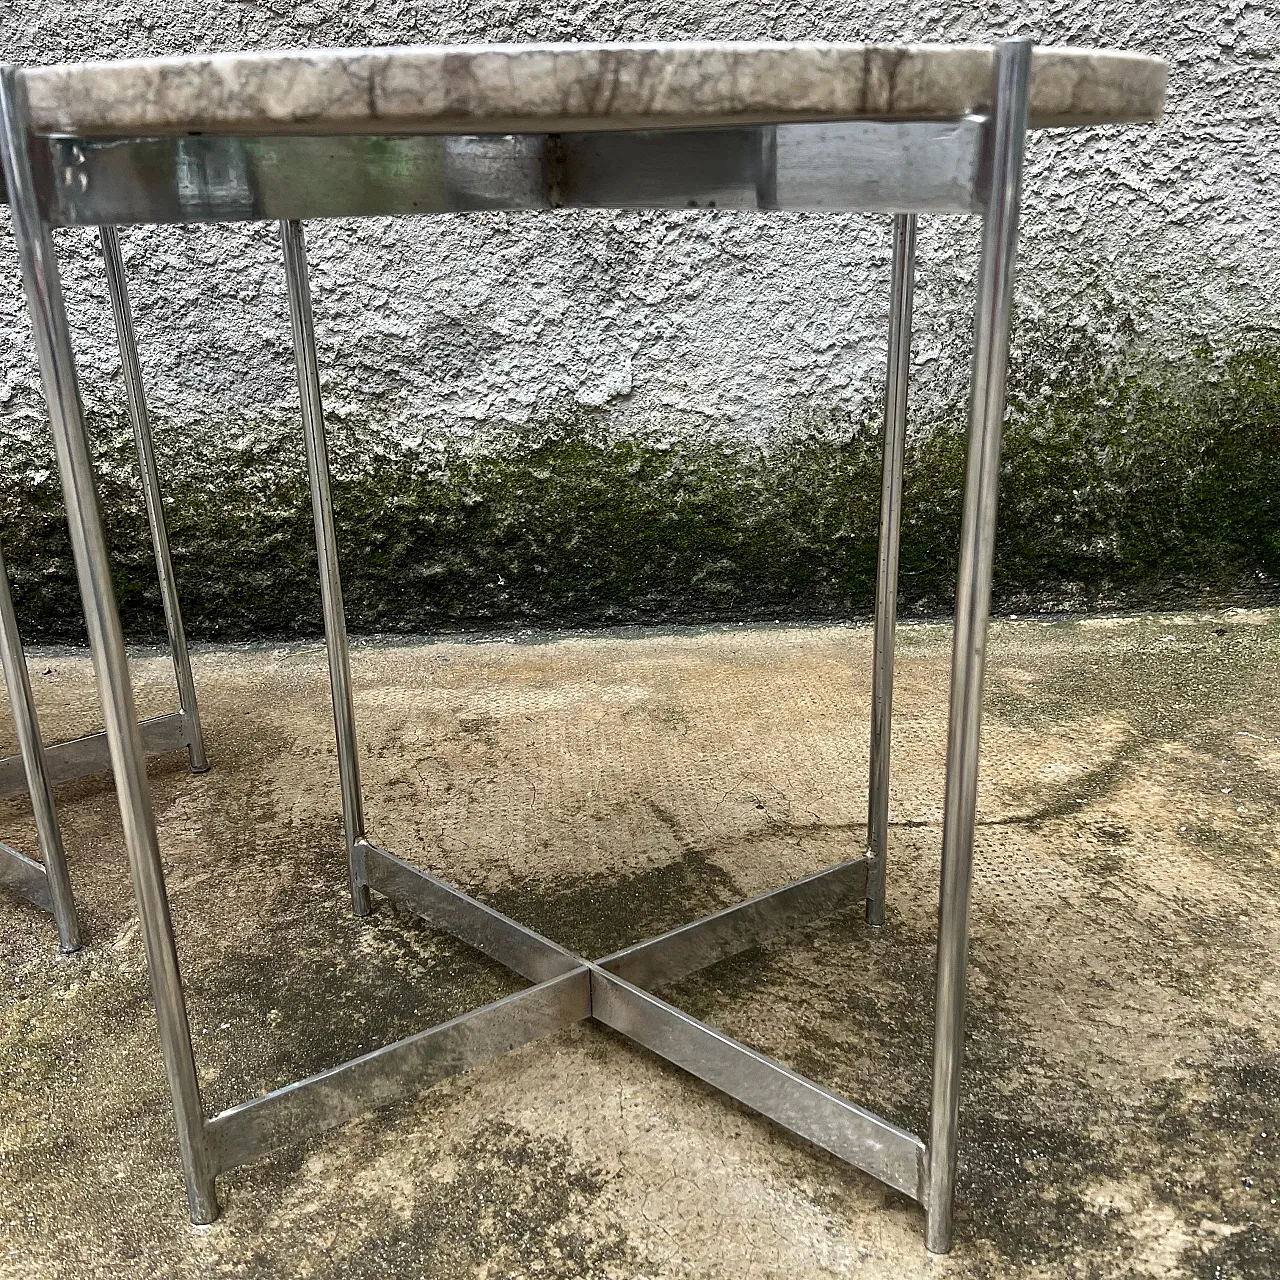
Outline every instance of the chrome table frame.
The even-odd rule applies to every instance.
[[[0,660],[14,720],[20,753],[0,759],[0,799],[26,793],[30,796],[42,862],[0,842],[0,886],[54,916],[62,953],[78,951],[83,941],[52,791],[53,783],[111,771],[111,760],[106,731],[46,746],[41,735],[6,566],[0,550]],[[186,749],[192,773],[208,770],[195,690],[176,588],[154,450],[117,232],[113,226],[102,226],[100,238],[160,590],[180,709],[141,722],[142,747],[149,756]],[[7,196],[0,185],[0,201]]]
[[[180,138],[103,141],[32,136],[21,81],[13,67],[0,70],[0,146],[64,488],[194,1223],[217,1217],[216,1176],[287,1142],[310,1135],[585,1019],[600,1021],[924,1205],[927,1248],[942,1253],[951,1247],[979,740],[1006,371],[1028,105],[1031,42],[1011,39],[998,46],[993,114],[949,123],[786,125],[697,131],[449,138]],[[377,846],[366,834],[348,650],[301,217],[491,208],[694,206],[881,210],[897,214],[876,616],[868,854],[598,960],[580,957]],[[280,218],[316,537],[352,901],[357,916],[370,913],[372,892],[385,896],[504,964],[533,984],[515,994],[211,1117],[204,1114],[131,688],[50,231],[53,225]],[[892,659],[909,351],[915,215],[921,212],[978,213],[983,221],[950,701],[936,979],[932,1098],[927,1141],[834,1094],[665,1003],[652,990],[829,910],[863,903],[872,928],[884,921]]]

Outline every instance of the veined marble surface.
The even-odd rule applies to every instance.
[[[422,45],[395,48],[294,50],[54,65],[24,71],[35,130],[91,136],[151,136],[196,131],[226,133],[544,132],[726,125],[801,120],[878,119],[949,119],[987,108],[991,97],[993,49],[990,45],[954,45],[687,41],[643,44]],[[1162,112],[1168,67],[1156,57],[1092,49],[1037,48],[1033,60],[1031,124],[1042,127],[1153,120]]]

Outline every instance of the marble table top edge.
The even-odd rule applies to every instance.
[[[427,45],[374,48],[273,50],[30,67],[22,70],[35,132],[93,137],[146,137],[199,132],[221,134],[543,133],[619,129],[691,128],[807,121],[862,120],[946,120],[982,112],[990,106],[994,48],[988,45],[714,42],[619,44]],[[1152,121],[1162,114],[1168,66],[1158,57],[1109,50],[1037,46],[1032,57],[1031,125],[1038,128]]]

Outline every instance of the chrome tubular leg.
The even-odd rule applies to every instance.
[[[990,189],[984,223],[976,314],[965,493],[958,572],[947,756],[935,1003],[935,1038],[926,1189],[926,1245],[931,1252],[946,1253],[951,1247],[956,1166],[959,1086],[963,1049],[969,912],[985,654],[996,521],[1000,454],[1028,102],[1032,42],[1013,38],[997,45],[995,104],[990,129]]]
[[[60,949],[66,954],[79,950],[82,942],[46,760],[5,564],[0,553],[0,654],[44,865],[52,910],[59,936]]]
[[[199,1089],[141,741],[107,551],[66,316],[50,232],[40,207],[30,157],[25,90],[17,67],[0,66],[0,148],[19,257],[68,514],[68,522],[100,697],[167,1073],[174,1102],[178,1136],[193,1221],[204,1224],[217,1216],[217,1205]]]
[[[191,771],[198,773],[208,771],[196,696],[175,581],[149,419],[137,352],[136,339],[116,227],[103,225],[99,231],[129,407],[132,422],[167,631],[175,673]]]
[[[889,352],[885,401],[881,504],[876,591],[868,823],[869,869],[866,908],[867,924],[876,930],[883,927],[885,919],[885,877],[887,860],[891,730],[900,530],[910,364],[916,232],[916,216],[900,214],[894,217]]]
[[[362,917],[371,910],[365,866],[365,831],[347,635],[339,569],[328,459],[312,317],[305,243],[301,223],[290,220],[280,224],[309,473],[338,756],[338,763],[354,913]]]

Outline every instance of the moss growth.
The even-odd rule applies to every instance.
[[[339,466],[334,491],[350,626],[355,631],[414,632],[453,627],[845,616],[868,612],[873,599],[880,458],[877,424],[826,416],[824,429],[767,449],[700,441],[669,446],[611,438],[599,420],[554,416],[504,453],[475,457],[382,453]],[[1084,330],[1042,329],[1022,334],[1011,374],[995,589],[997,607],[1020,610],[1271,597],[1280,574],[1280,334],[1260,333],[1229,352],[1205,345],[1155,373],[1126,354],[1136,341],[1121,328],[1111,347]],[[217,473],[175,478],[171,486],[171,534],[189,634],[209,638],[317,632],[320,622],[305,479],[300,465],[283,479],[276,453],[266,446],[221,459]],[[902,599],[908,613],[941,613],[950,606],[964,467],[964,412],[958,404],[909,448],[902,546]],[[48,639],[76,637],[81,627],[56,478],[29,465],[0,477],[0,527],[26,635]],[[127,629],[139,637],[164,631],[126,425],[120,419],[97,422],[104,497]]]
[[[1081,590],[1156,591],[1220,583],[1251,571],[1273,581],[1280,576],[1280,334],[1258,334],[1234,350],[1222,352],[1205,343],[1160,375],[1103,355],[1094,339],[1071,331],[1036,335],[1011,371],[1010,415],[1003,468],[997,578],[1005,599],[1020,590],[1035,598],[1077,583]]]

